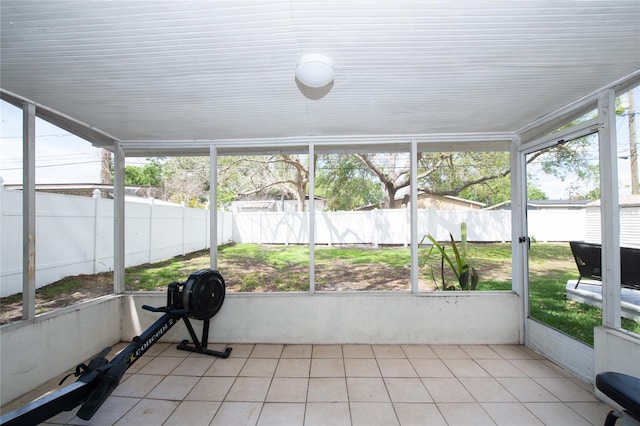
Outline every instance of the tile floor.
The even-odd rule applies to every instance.
[[[94,425],[279,425],[510,425],[602,425],[610,408],[593,397],[593,387],[522,346],[502,345],[297,345],[235,344],[229,359],[220,359],[177,350],[173,344],[157,343],[128,371],[124,379],[89,423],[66,411],[51,419],[45,424]],[[2,409],[19,407],[44,391],[42,387]],[[210,349],[222,350],[225,345],[209,345]]]

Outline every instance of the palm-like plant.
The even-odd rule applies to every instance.
[[[461,240],[459,248],[451,233],[449,233],[453,255],[453,259],[446,251],[446,247],[440,243],[430,234],[422,238],[421,245],[425,238],[429,239],[432,244],[422,266],[426,264],[435,249],[441,256],[441,277],[443,290],[457,290],[456,286],[447,283],[445,276],[444,264],[447,263],[454,274],[461,290],[476,290],[478,285],[479,277],[475,268],[469,265],[467,258],[467,240],[466,242],[467,232],[466,223],[461,223]],[[432,277],[435,284],[435,277],[432,270]]]

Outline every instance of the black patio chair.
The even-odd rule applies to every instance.
[[[640,379],[629,375],[615,372],[602,372],[596,375],[596,387],[603,393],[623,408],[623,412],[612,411],[607,415],[604,426],[614,426],[617,419],[622,418],[622,425],[632,425],[637,424],[627,418],[630,417],[640,424]]]
[[[575,241],[570,241],[570,245],[580,276],[574,288],[577,288],[582,278],[591,279],[601,281],[601,248],[599,244],[590,243]]]

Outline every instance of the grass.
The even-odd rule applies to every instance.
[[[209,268],[209,250],[198,251],[184,256],[180,256],[151,264],[145,264],[127,268],[125,272],[125,285],[128,290],[141,290],[145,291],[162,290],[166,290],[166,286],[172,282],[183,282],[189,274],[197,270]]]
[[[578,277],[568,244],[532,244],[530,254],[530,316],[588,344],[593,345],[593,328],[602,324],[601,309],[566,300],[564,294],[567,281]],[[309,251],[307,246],[262,246],[254,244],[234,244],[218,248],[218,266],[226,280],[227,291],[253,292],[262,291],[308,291],[309,273]],[[342,246],[324,247],[315,249],[316,290],[340,289],[329,284],[331,280],[347,280],[347,290],[408,290],[409,268],[411,261],[410,249],[402,247],[370,247]],[[209,268],[209,251],[205,250],[151,264],[127,268],[125,278],[127,290],[150,290],[165,291],[170,282],[184,282],[189,274],[199,269]],[[471,264],[477,268],[481,277],[478,290],[483,291],[511,290],[511,244],[469,244],[468,254]],[[111,274],[99,274],[95,276],[70,277],[37,290],[40,296],[49,300],[69,299],[72,304],[83,296],[83,287],[100,283],[109,292],[112,280]],[[640,335],[640,323],[622,318],[622,327]],[[21,294],[2,298],[3,309],[9,303],[21,303]],[[431,281],[426,270],[420,270],[426,282]],[[395,280],[402,284],[388,284]],[[358,280],[366,285],[358,287]],[[52,308],[45,306],[39,309],[48,310]]]
[[[328,264],[340,261],[345,261],[350,264],[354,265],[361,264],[374,264],[379,263],[388,265],[394,267],[402,267],[410,264],[411,260],[411,253],[409,248],[383,247],[384,248],[356,247],[352,246],[344,247],[321,247],[316,249],[315,254],[316,262]]]

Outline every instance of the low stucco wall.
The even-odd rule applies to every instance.
[[[614,371],[640,377],[640,340],[637,335],[633,335],[622,330],[615,330],[604,327],[598,327],[594,329],[594,343],[595,353],[594,366],[595,374],[605,371]]]
[[[442,292],[419,295],[404,293],[307,293],[228,294],[220,311],[211,321],[209,342],[240,343],[364,343],[488,344],[518,344],[520,340],[519,321],[520,298],[513,292]],[[140,305],[163,306],[166,302],[166,294],[139,294],[124,296],[130,301],[124,304],[122,338],[128,341],[150,325],[160,315],[141,310]],[[189,338],[185,328],[180,324],[163,337],[164,341],[178,341]],[[193,321],[196,330],[199,334],[201,321]]]
[[[525,322],[526,336],[525,344],[529,347],[542,354],[547,358],[570,371],[587,382],[593,383],[594,379],[593,367],[594,363],[594,349],[590,346],[571,337],[564,333],[554,329],[536,320],[527,317]]]
[[[120,298],[116,296],[107,296],[92,301],[57,310],[49,314],[42,315],[30,322],[20,321],[0,326],[0,404],[4,404],[12,400],[85,361],[104,348],[120,341],[121,330],[120,315]]]
[[[615,330],[604,327],[596,327],[594,330],[594,366],[595,374],[606,371],[612,371],[626,374],[640,378],[640,339],[635,335],[619,330]],[[615,403],[596,388],[596,396],[610,405],[616,407]]]
[[[513,292],[435,293],[420,295],[404,293],[363,293],[300,294],[296,293],[244,294],[228,293],[220,311],[211,321],[209,342],[240,343],[337,343],[398,344],[402,343],[447,344],[519,344],[520,298]],[[18,322],[2,326],[0,338],[0,384],[1,404],[5,404],[92,357],[105,347],[121,341],[129,341],[140,334],[162,315],[141,309],[143,304],[159,307],[166,305],[166,293],[150,293],[146,292],[107,297],[59,310],[49,315],[44,315],[30,322]],[[179,342],[190,337],[181,321],[161,338],[165,342]],[[193,320],[194,329],[200,336],[202,321]]]

